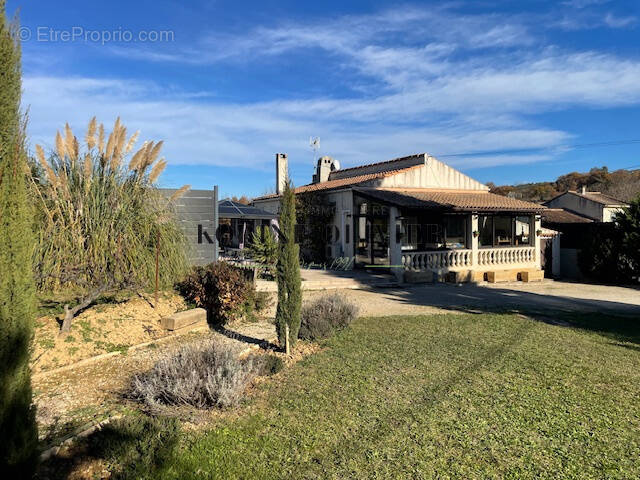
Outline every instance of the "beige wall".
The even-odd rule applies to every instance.
[[[593,219],[602,222],[612,222],[614,214],[622,210],[620,207],[609,207],[572,193],[567,193],[549,201],[546,205],[550,208],[563,208]]]
[[[335,204],[335,214],[331,224],[339,230],[339,238],[328,244],[331,250],[331,256],[335,258],[340,257],[347,257],[351,258],[354,254],[353,245],[353,214],[352,210],[353,200],[353,193],[351,189],[346,189],[334,191],[326,192],[326,197],[329,203]],[[255,206],[272,213],[279,214],[280,198],[274,198],[272,199],[259,200],[254,202]],[[349,225],[349,241],[347,242],[346,235],[347,225]]]
[[[478,190],[489,191],[488,187],[433,157],[424,154],[409,157],[393,164],[383,164],[367,166],[352,170],[338,171],[331,173],[331,179],[338,179],[388,171],[392,168],[397,170],[414,166],[410,170],[387,177],[380,180],[367,183],[384,187],[407,188],[420,188]]]
[[[551,208],[562,208],[570,210],[582,215],[599,221],[603,221],[603,205],[580,196],[569,193],[567,193],[549,201],[546,205]]]
[[[604,207],[603,210],[603,222],[610,222],[614,221],[614,218],[617,213],[622,211],[624,209],[617,207]]]

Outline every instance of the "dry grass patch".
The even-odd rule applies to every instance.
[[[81,360],[112,351],[125,350],[130,346],[150,341],[168,335],[160,326],[160,319],[186,308],[184,300],[178,294],[167,292],[160,296],[159,305],[155,309],[144,299],[136,296],[120,303],[98,304],[86,310],[77,317],[68,335],[59,336],[59,323],[54,314],[41,317],[36,321],[35,327],[34,350],[32,357],[32,370],[35,374],[59,367],[75,363]]]

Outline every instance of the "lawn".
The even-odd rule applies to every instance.
[[[184,430],[174,448],[165,450],[156,465],[143,469],[152,478],[180,479],[201,478],[570,478],[640,478],[640,339],[637,320],[616,321],[608,332],[602,317],[592,330],[551,325],[517,315],[485,314],[453,314],[433,316],[363,318],[324,345],[324,349],[261,385],[238,415],[224,415],[206,432]],[[583,327],[589,327],[588,319],[581,319]]]

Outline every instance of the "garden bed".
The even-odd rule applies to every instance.
[[[117,351],[125,351],[131,346],[155,340],[172,334],[161,328],[160,319],[187,308],[183,298],[172,292],[165,292],[160,297],[157,308],[153,308],[147,300],[137,296],[118,302],[98,304],[86,310],[75,318],[70,332],[66,335],[58,335],[60,326],[54,314],[38,318],[35,325],[34,351],[32,357],[32,371],[35,375],[106,353]]]
[[[67,369],[59,370],[36,376],[33,383],[39,429],[43,449],[57,443],[56,441],[84,426],[101,421],[112,415],[135,410],[137,406],[125,401],[124,396],[134,374],[149,370],[161,356],[192,342],[199,341],[207,335],[212,335],[224,341],[228,347],[240,354],[246,353],[248,349],[257,348],[261,342],[268,344],[274,340],[275,332],[273,324],[266,322],[236,323],[223,334],[219,332],[200,332],[168,337],[142,348],[128,351],[124,354],[84,364],[72,365]]]
[[[140,449],[141,439],[127,434],[132,428],[119,426],[118,447],[92,454],[93,472],[72,478],[90,478],[120,469],[134,478],[459,478],[639,478],[640,439],[638,322],[629,319],[610,317],[554,316],[557,322],[573,324],[578,320],[581,327],[560,327],[519,315],[491,314],[442,315],[360,318],[348,329],[324,343],[323,351],[284,371],[276,381],[264,381],[237,414],[220,415],[205,427],[193,428],[185,421],[175,443],[163,441],[162,448]],[[148,429],[146,444],[160,438],[170,438],[171,428],[160,424]],[[89,459],[81,455],[72,458],[80,466]],[[160,457],[147,458],[155,451],[163,451]],[[123,462],[123,451],[132,455]]]

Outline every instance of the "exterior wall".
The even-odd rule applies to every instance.
[[[413,166],[419,167],[387,177],[372,184],[384,187],[409,188],[422,188],[476,190],[488,191],[490,189],[485,185],[449,166],[433,157],[424,154],[410,157],[391,163],[386,163],[362,167],[357,169],[338,170],[330,174],[330,180],[346,178],[361,175],[401,169]]]
[[[553,237],[552,244],[552,273],[553,277],[558,278],[561,276],[561,256],[560,239],[562,235],[558,234]]]
[[[577,280],[583,280],[584,276],[578,266],[578,259],[579,250],[574,248],[560,248],[560,274],[562,278]]]
[[[353,214],[352,210],[353,206],[353,191],[349,189],[347,190],[335,191],[327,193],[327,199],[330,203],[335,205],[335,212],[333,220],[334,232],[337,230],[339,234],[337,239],[335,234],[329,244],[330,252],[330,256],[334,258],[345,257],[349,258],[353,257]],[[349,237],[347,242],[347,228],[349,231]]]
[[[602,221],[605,222],[613,222],[614,218],[617,213],[622,211],[624,209],[617,207],[604,207],[603,210],[603,217]]]
[[[279,214],[280,202],[280,198],[269,199],[261,200],[253,202],[256,206],[268,212],[275,214]]]
[[[584,216],[591,218],[598,221],[611,221],[604,219],[603,210],[605,207],[601,204],[571,193],[566,193],[546,203],[546,206],[550,208],[561,208],[573,211]]]
[[[535,256],[536,254],[535,262],[538,269],[542,269],[541,248],[541,239],[538,233],[542,229],[541,222],[541,217],[538,215],[536,215],[534,221],[534,230],[530,233],[534,236]]]
[[[425,163],[419,167],[381,179],[376,185],[386,188],[424,188],[460,190],[489,191],[487,186],[467,176],[432,157],[427,157]]]
[[[334,258],[342,257],[351,258],[354,256],[353,234],[354,229],[353,224],[353,191],[350,189],[340,190],[326,192],[327,201],[335,205],[335,213],[331,223],[334,232],[332,241],[327,244],[330,256]],[[278,214],[280,205],[280,198],[273,198],[255,201],[255,205],[271,213]],[[347,231],[348,230],[349,237],[347,240]],[[338,235],[334,234],[337,230]]]

